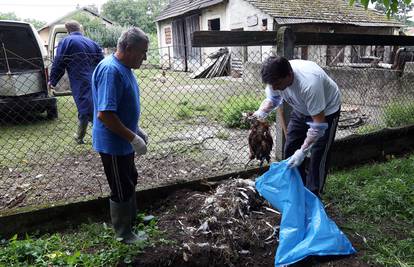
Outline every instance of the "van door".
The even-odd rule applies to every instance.
[[[48,51],[49,56],[50,60],[49,69],[49,75],[51,70],[54,58],[55,58],[59,42],[68,35],[68,34],[63,24],[62,25],[58,24],[60,25],[55,25],[51,31],[49,36]],[[66,70],[64,75],[60,80],[52,91],[51,93],[56,96],[65,96],[70,95],[72,94],[69,80],[68,75]]]

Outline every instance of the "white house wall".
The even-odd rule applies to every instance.
[[[262,20],[267,18],[267,30],[273,30],[273,18],[267,14],[258,9],[246,1],[242,0],[229,0],[227,8],[227,21],[228,25],[227,29],[231,30],[243,28],[244,31],[260,31],[264,30],[262,27]],[[259,63],[270,54],[272,46],[253,47],[249,46],[251,47],[247,47],[247,61]]]
[[[208,29],[208,21],[210,20],[219,18],[220,20],[220,30],[228,30],[227,24],[226,9],[226,4],[220,4],[218,5],[212,6],[202,10],[200,18],[200,30],[203,31],[207,31]],[[208,55],[217,51],[220,47],[209,47],[207,48],[202,48],[201,51],[203,57]]]
[[[166,20],[161,22],[157,22],[157,32],[158,42],[160,61],[160,66],[163,68],[170,68],[173,63],[172,59],[174,58],[173,51],[173,39],[171,35],[171,42],[170,44],[166,44],[165,28],[170,27],[172,32],[172,23],[171,25],[172,20]]]

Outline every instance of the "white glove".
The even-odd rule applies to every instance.
[[[301,165],[306,155],[302,149],[297,149],[293,155],[292,155],[288,161],[288,167],[290,168],[297,167]]]
[[[266,113],[260,110],[255,111],[252,115],[254,117],[258,120],[261,121],[265,121],[267,116],[268,116],[268,113]]]
[[[135,135],[134,139],[131,142],[132,147],[133,145],[134,150],[138,155],[142,155],[146,154],[147,150],[147,147],[144,140],[140,136],[136,135]]]
[[[138,127],[137,129],[137,133],[139,136],[140,137],[144,140],[145,144],[148,145],[148,135],[142,128]]]

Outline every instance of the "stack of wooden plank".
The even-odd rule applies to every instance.
[[[228,50],[229,49],[221,49],[217,52],[208,57],[212,59],[211,63],[205,65],[191,75],[191,78],[195,79],[200,78],[210,78],[215,77],[226,76],[230,75],[230,54]]]

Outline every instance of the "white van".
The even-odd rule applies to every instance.
[[[57,103],[56,98],[49,95],[47,84],[48,78],[48,72],[46,64],[47,53],[37,32],[31,24],[25,22],[0,20],[0,119],[15,118],[16,115],[39,113],[46,112],[46,116],[52,119],[58,117]]]

